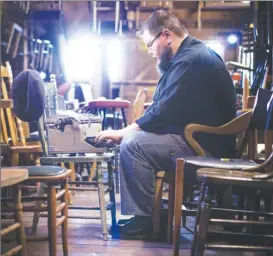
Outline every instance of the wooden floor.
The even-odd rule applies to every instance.
[[[71,218],[69,220],[69,235],[68,239],[70,256],[139,256],[167,256],[172,255],[172,246],[167,243],[159,243],[139,241],[133,241],[112,239],[109,235],[109,241],[103,241],[101,233],[101,224],[99,220],[75,219]],[[77,205],[94,206],[98,206],[98,197],[96,192],[81,192],[77,191],[75,195],[72,196],[73,204]],[[27,256],[49,256],[47,242],[27,242],[28,251]],[[191,255],[189,250],[192,236],[188,231],[182,230],[181,238],[180,255],[187,256]],[[99,216],[99,212],[91,211],[69,210],[69,216],[75,216],[79,215],[86,216]],[[37,235],[47,235],[47,218],[40,218]],[[229,255],[263,255],[261,254],[246,254],[231,252],[213,252],[207,251],[206,255],[228,256]],[[26,228],[26,232],[29,232],[32,222],[32,214],[24,213],[24,217]],[[62,248],[61,233],[59,228],[57,235],[57,247],[58,251],[57,256],[62,255]],[[116,197],[117,203],[117,215],[118,219],[126,217],[120,215],[120,198],[118,194]],[[111,223],[110,212],[107,213],[109,228]]]

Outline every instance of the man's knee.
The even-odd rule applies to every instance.
[[[138,132],[136,131],[132,132],[130,132],[124,136],[120,145],[120,150],[122,154],[122,152],[135,151],[138,147],[139,143],[138,142]]]

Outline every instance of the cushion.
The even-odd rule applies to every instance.
[[[11,91],[14,107],[14,112],[17,117],[23,121],[27,122],[38,121],[41,116],[42,116],[44,112],[45,102],[45,92],[44,83],[40,76],[39,71],[29,69],[22,72],[14,78],[12,86]]]
[[[18,168],[27,169],[29,172],[29,177],[40,176],[54,176],[59,175],[65,172],[66,170],[67,169],[57,166],[18,166],[20,167],[15,167]],[[7,168],[14,169],[14,167],[13,167],[9,167]]]

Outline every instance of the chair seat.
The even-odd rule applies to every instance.
[[[250,160],[236,159],[231,159],[219,158],[209,157],[196,156],[192,157],[185,157],[184,159],[187,164],[189,164],[201,167],[223,168],[226,169],[241,170],[250,167],[257,166],[257,165],[254,161]]]
[[[41,176],[43,177],[52,176],[56,176],[66,172],[67,169],[57,166],[20,166],[16,167],[8,167],[4,169],[15,169],[13,168],[20,169],[27,169],[28,171],[29,177],[37,177]]]
[[[223,159],[212,157],[192,156],[188,156],[190,157],[183,157],[184,161],[185,161],[184,166],[184,180],[186,181],[185,186],[192,186],[192,184],[196,184],[197,183],[196,174],[197,170],[203,167],[206,168],[219,168],[223,169],[242,170],[242,169],[252,167],[257,165],[254,161],[239,159]],[[174,158],[173,161],[173,168],[175,171],[176,162],[176,158]]]
[[[209,168],[202,168],[197,171],[197,178],[199,182],[203,183],[224,184],[236,185],[252,187],[259,188],[272,188],[273,190],[273,179],[272,177],[268,179],[264,180],[261,180],[254,177],[256,177],[261,175],[261,173],[255,172],[246,172],[234,170],[213,169]]]
[[[39,133],[40,132],[36,131],[31,133],[30,134],[28,138],[26,138],[26,142],[35,142],[40,141]],[[45,140],[46,138],[46,132],[45,134]]]
[[[103,100],[93,100],[89,102],[89,108],[130,108],[131,104],[131,102],[126,100],[111,100],[105,99]]]

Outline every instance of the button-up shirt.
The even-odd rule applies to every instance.
[[[136,121],[141,129],[148,132],[165,134],[167,133],[184,135],[184,130],[185,126],[191,123],[200,124],[211,126],[220,126],[232,120],[236,115],[236,98],[233,83],[229,73],[221,57],[203,43],[195,38],[187,36],[173,57],[166,71],[161,77],[159,81],[153,97],[153,103],[145,112],[143,116]],[[225,136],[206,134],[197,134],[196,138],[203,148],[214,156],[223,157],[234,157],[236,149],[235,136],[225,135]]]

